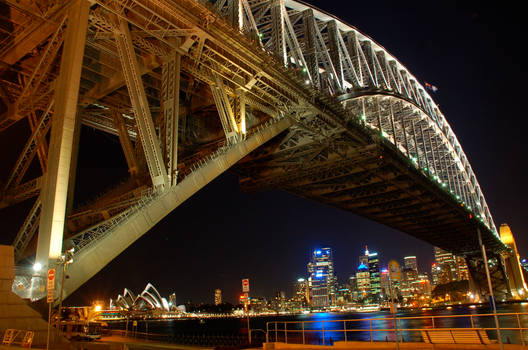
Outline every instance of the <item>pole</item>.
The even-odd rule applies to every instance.
[[[245,304],[247,316],[247,320],[248,338],[249,344],[251,344],[251,336],[250,321],[248,300],[246,300],[246,304]]]
[[[481,246],[482,254],[484,262],[485,269],[488,285],[490,297],[490,302],[492,307],[494,318],[495,323],[497,331],[498,341],[500,345],[500,350],[504,350],[497,314],[496,305],[491,279],[489,271],[488,262],[485,246],[482,241],[480,228],[477,227],[477,229],[479,244]]]
[[[51,303],[49,303],[48,320],[47,335],[46,350],[49,350],[50,332],[51,314]]]
[[[250,345],[252,341],[251,339],[251,335],[250,322],[249,311],[248,309],[247,316],[247,321],[248,335],[248,339]]]
[[[66,258],[64,256],[62,263],[62,271],[61,284],[59,300],[57,323],[56,337],[57,339],[60,331],[60,325],[62,317],[62,306],[63,292],[63,288],[65,277]]]
[[[399,350],[399,343],[398,334],[396,317],[395,312],[394,301],[392,284],[392,280],[389,272],[389,285],[390,289],[391,307],[391,312],[393,315],[393,319],[395,330],[395,337],[397,348]]]

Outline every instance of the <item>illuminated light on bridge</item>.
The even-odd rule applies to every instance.
[[[334,16],[301,2],[290,0],[143,1],[78,1],[70,8],[51,3],[45,15],[28,12],[8,1],[9,24],[0,58],[9,73],[0,78],[8,96],[0,113],[0,131],[5,131],[21,119],[28,119],[30,135],[3,187],[0,208],[31,198],[35,200],[13,243],[17,262],[36,253],[36,263],[47,269],[59,250],[76,249],[64,288],[67,297],[179,205],[229,168],[239,175],[242,188],[249,192],[273,187],[340,208],[399,230],[474,261],[473,271],[480,270],[477,228],[494,259],[509,250],[500,240],[481,188],[453,130],[428,92],[409,70],[375,41]],[[66,200],[73,187],[71,170],[75,168],[77,133],[80,123],[119,137],[131,177],[93,201],[74,210]],[[25,175],[32,162],[38,163],[42,176],[26,181]],[[25,35],[19,17],[33,30],[33,35]]]

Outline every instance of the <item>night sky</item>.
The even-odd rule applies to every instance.
[[[327,246],[333,249],[336,272],[341,283],[356,271],[359,256],[367,244],[370,251],[378,251],[383,266],[391,259],[403,260],[404,255],[417,255],[420,271],[427,271],[433,260],[433,247],[407,235],[340,210],[277,191],[270,191],[250,195],[240,192],[235,175],[225,173],[178,208],[65,301],[71,305],[90,304],[92,300],[114,297],[126,287],[139,293],[149,281],[155,285],[164,297],[175,291],[179,304],[187,301],[212,303],[215,288],[222,288],[225,301],[234,302],[241,289],[241,278],[250,278],[252,296],[273,296],[276,291],[284,290],[290,296],[293,281],[307,275],[306,266],[313,248]],[[438,92],[432,94],[458,138],[476,174],[498,228],[503,221],[509,223],[514,233],[521,256],[528,256],[527,218],[525,200],[528,195],[525,184],[528,121],[523,111],[524,91],[528,79],[522,51],[525,40],[520,11],[513,6],[491,7],[479,2],[464,5],[441,1],[417,3],[327,0],[309,2],[322,9],[334,14],[371,37],[396,57],[422,82],[426,81],[438,87]],[[88,181],[96,174],[104,175],[111,184],[126,176],[126,166],[116,138],[84,128],[81,141],[80,161],[91,169],[79,175],[79,181]],[[82,144],[85,137],[106,147],[104,154],[94,154],[88,143]],[[16,232],[1,235],[4,244],[10,243]],[[5,209],[0,218],[1,222],[9,223]]]

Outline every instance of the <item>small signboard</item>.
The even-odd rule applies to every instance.
[[[55,269],[50,269],[48,270],[47,281],[47,301],[48,303],[52,303],[54,299],[54,295],[55,279],[56,273]]]
[[[242,279],[242,291],[245,293],[249,293],[249,279]]]
[[[399,263],[395,260],[391,260],[388,264],[388,270],[390,279],[394,281],[399,281],[401,276],[400,267]]]

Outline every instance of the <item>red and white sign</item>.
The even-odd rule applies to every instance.
[[[249,293],[249,279],[242,279],[242,291],[245,293]]]
[[[56,272],[55,269],[50,269],[48,270],[47,283],[47,301],[48,303],[52,303],[54,299],[54,289]]]

